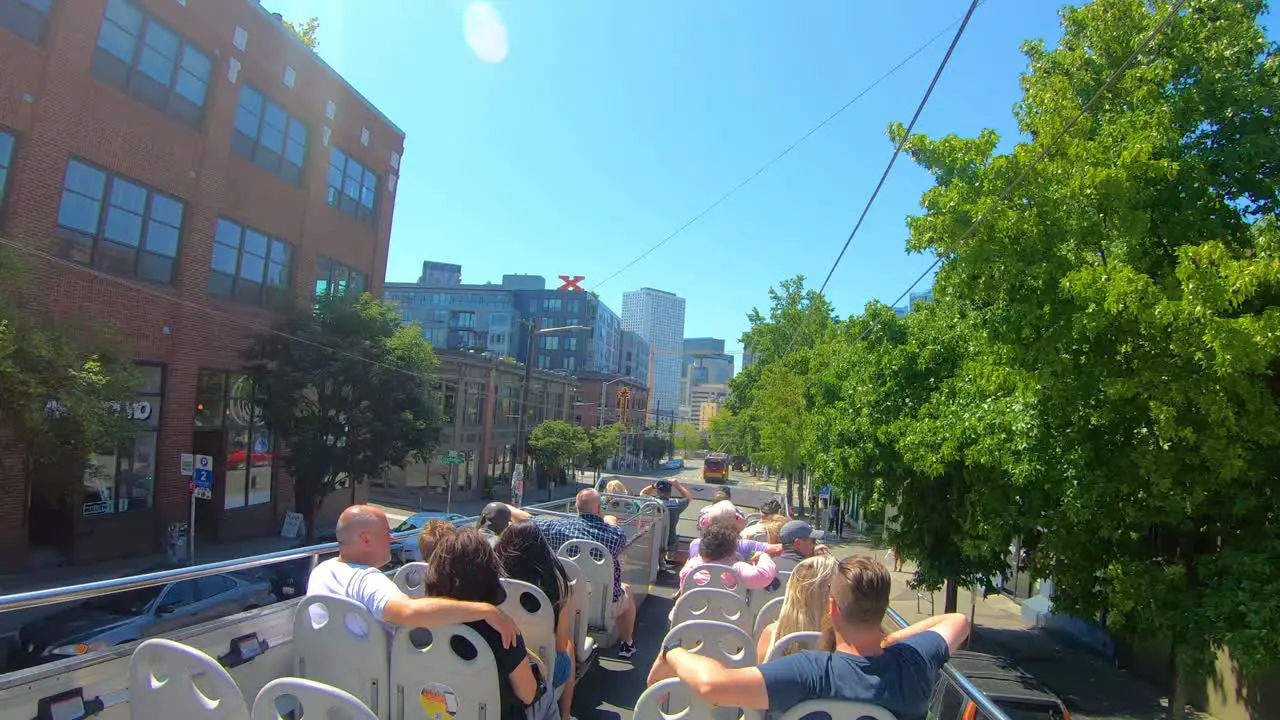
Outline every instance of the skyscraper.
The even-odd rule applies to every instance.
[[[648,343],[652,360],[650,371],[652,378],[649,395],[649,412],[654,413],[660,409],[663,417],[674,417],[681,402],[681,386],[685,300],[671,293],[650,288],[623,293],[622,329],[636,332]],[[651,414],[649,419],[652,423],[656,418]]]

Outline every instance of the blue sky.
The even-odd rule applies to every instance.
[[[465,282],[499,281],[503,273],[586,275],[584,283],[620,313],[622,292],[648,285],[677,293],[687,299],[685,336],[723,336],[736,350],[751,306],[764,306],[768,287],[799,272],[820,285],[892,152],[884,130],[891,120],[907,122],[950,40],[950,32],[728,201],[619,276],[599,284],[711,204],[963,13],[965,0],[918,0],[909,4],[814,0],[808,2],[492,0],[507,32],[507,53],[500,63],[481,60],[463,37],[467,0],[265,0],[264,5],[290,19],[321,18],[319,54],[408,134],[392,232],[388,281],[415,281],[423,259],[460,263]],[[1026,67],[1018,45],[1028,38],[1057,39],[1057,2],[989,0],[977,11],[916,130],[971,135],[988,126],[1011,139],[1019,73]],[[904,252],[905,216],[914,212],[930,178],[903,157],[827,289],[840,314],[855,312],[871,299],[893,301],[931,260]]]

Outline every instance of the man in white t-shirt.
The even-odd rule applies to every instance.
[[[310,572],[307,595],[327,595],[348,598],[365,606],[375,618],[383,622],[390,632],[396,625],[427,628],[481,621],[486,622],[501,634],[504,647],[511,647],[520,633],[513,620],[494,605],[435,597],[409,598],[379,568],[390,561],[391,530],[385,513],[374,506],[355,505],[344,510],[337,524],[339,556],[320,563]]]

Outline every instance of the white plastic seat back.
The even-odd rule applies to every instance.
[[[664,647],[669,643],[679,641],[682,647],[692,653],[716,659],[727,668],[739,668],[755,666],[757,662],[755,644],[747,633],[737,626],[727,623],[705,620],[681,623],[668,631],[662,643]]]
[[[779,571],[776,578],[777,586],[773,589],[753,589],[748,591],[747,595],[748,605],[756,615],[762,607],[774,599],[785,595],[787,585],[792,573],[788,571]]]
[[[135,720],[167,720],[171,718],[211,718],[215,720],[249,720],[249,711],[240,689],[228,672],[214,659],[200,650],[166,639],[149,639],[138,646],[131,657],[129,681],[129,702],[131,717]]]
[[[699,698],[677,678],[668,678],[650,686],[644,691],[636,702],[632,716],[633,720],[668,720],[673,717],[682,720],[725,720],[729,718],[744,720],[763,720],[764,712],[757,710],[744,710],[722,706],[714,707]]]
[[[393,579],[397,587],[411,598],[421,598],[426,596],[425,583],[428,566],[426,562],[412,562],[402,565],[396,572]]]
[[[765,604],[756,615],[753,628],[753,637],[758,640],[766,627],[770,624],[776,622],[779,618],[784,601],[784,597],[777,597]]]
[[[564,558],[558,558],[562,564],[569,579],[572,594],[567,605],[562,611],[570,613],[571,627],[571,634],[574,639],[577,657],[580,664],[586,662],[595,646],[595,641],[588,635],[588,604],[590,600],[591,584],[579,565],[575,561]]]
[[[743,598],[729,591],[721,589],[701,588],[683,594],[677,601],[671,613],[669,620],[671,628],[690,621],[712,621],[733,624],[749,636],[753,629],[754,618]]]
[[[777,639],[766,655],[766,662],[774,660],[790,649],[796,649],[813,650],[817,649],[821,633],[817,632],[796,632]]]
[[[354,695],[380,718],[389,718],[389,639],[384,624],[375,619],[364,606],[350,599],[323,595],[310,595],[303,598],[295,610],[292,641],[295,654],[295,675],[329,685]]]
[[[473,629],[464,625],[450,625],[429,630],[421,628],[399,628],[392,642],[391,672],[397,708],[394,717],[398,720],[438,720],[442,718],[465,720],[484,718],[495,720],[501,717],[500,679],[493,652],[483,638]]]
[[[640,502],[626,498],[613,498],[608,501],[606,508],[606,512],[617,517],[620,521],[624,521],[640,513],[641,509]]]
[[[819,720],[823,718],[834,720],[898,720],[894,714],[882,707],[868,703],[842,700],[822,699],[805,701],[793,707],[781,716],[781,720]]]
[[[252,720],[283,720],[292,718],[326,720],[377,720],[377,716],[358,699],[349,693],[329,685],[302,678],[279,678],[268,683],[259,693],[254,702]]]
[[[587,609],[588,626],[608,629],[613,621],[612,606],[614,582],[614,560],[607,548],[598,542],[581,539],[574,539],[566,542],[557,550],[557,556],[572,560],[577,563],[592,585]]]
[[[726,565],[714,563],[707,563],[699,566],[684,577],[681,582],[681,592],[704,588],[710,588],[727,590],[736,593],[745,600],[747,595],[747,589],[741,578],[733,568]]]
[[[536,654],[543,663],[553,668],[556,654],[555,636],[555,613],[549,599],[541,589],[529,583],[504,577],[501,581],[506,591],[507,597],[500,607],[516,624],[524,640],[526,648]],[[545,673],[549,668],[543,667],[544,678],[551,678]]]
[[[745,516],[745,525],[748,526],[755,524],[761,521],[762,517],[761,513],[756,512],[754,513],[750,513]]]

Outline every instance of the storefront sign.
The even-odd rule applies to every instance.
[[[192,476],[194,468],[194,455],[191,453],[182,453],[180,457],[180,472],[182,476]]]
[[[147,422],[152,419],[153,411],[151,402],[140,400],[129,402],[111,402],[108,406],[114,412],[124,413],[131,420]],[[48,417],[55,418],[66,416],[67,412],[58,400],[51,399],[46,402],[45,410]]]

